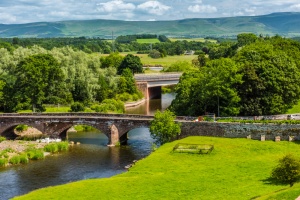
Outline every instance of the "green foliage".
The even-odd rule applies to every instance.
[[[158,58],[159,58],[163,57],[161,53],[157,50],[153,50],[149,52],[148,56],[155,59]]]
[[[112,67],[117,69],[120,65],[123,59],[123,56],[120,55],[119,52],[113,52],[115,53],[110,53],[109,56],[105,57],[101,57],[101,67],[103,68],[107,68]]]
[[[240,47],[256,42],[257,38],[258,39],[256,35],[252,33],[241,33],[243,34],[239,34],[237,35],[238,45]]]
[[[0,158],[0,167],[2,167],[6,166],[8,162],[7,158]]]
[[[9,163],[13,164],[14,165],[20,164],[20,156],[18,155],[14,155],[16,156],[11,157],[9,161]]]
[[[71,104],[71,112],[83,112],[85,109],[85,105],[84,107],[83,103],[77,102],[73,102],[75,103]]]
[[[160,112],[159,110],[155,112],[154,118],[151,122],[150,125],[150,130],[151,136],[155,139],[158,144],[163,144],[175,139],[181,133],[180,124],[174,121],[176,117],[171,111],[167,110],[163,112]]]
[[[51,143],[44,146],[44,151],[46,152],[55,153],[59,152],[66,151],[68,150],[69,146],[68,142],[59,142],[57,143]]]
[[[27,164],[29,161],[28,157],[26,153],[19,155],[20,159],[20,163],[23,164]]]
[[[110,99],[106,99],[100,104],[93,104],[95,105],[91,106],[91,109],[97,112],[106,113],[124,113],[125,109],[124,104],[125,103],[120,100]]]
[[[43,150],[34,148],[27,148],[29,149],[25,149],[27,150],[25,151],[27,155],[30,160],[37,160],[44,159],[44,154]]]
[[[287,39],[277,38],[272,38],[271,40],[259,41],[243,47],[234,58],[236,62],[240,67],[240,73],[243,77],[242,78],[243,83],[238,85],[237,86],[238,92],[241,99],[241,115],[268,115],[286,113],[289,108],[298,103],[300,96],[300,73],[299,69],[300,65],[296,63],[299,62],[300,48],[295,44]],[[289,53],[288,48],[293,49],[293,52]],[[280,44],[284,47],[277,48]]]
[[[94,127],[86,125],[76,125],[75,124],[74,129],[79,132],[84,131],[91,131],[96,130]]]
[[[122,74],[125,69],[128,68],[133,73],[131,74],[138,73],[143,73],[143,66],[139,57],[131,54],[127,54],[124,58],[119,67],[118,68],[118,74]]]
[[[58,152],[58,145],[55,143],[51,143],[44,146],[44,151],[47,152],[54,153]]]
[[[28,125],[22,124],[18,125],[15,129],[16,131],[21,132],[26,131],[28,129]]]
[[[6,138],[1,136],[0,137],[0,143],[6,140]]]
[[[271,177],[282,183],[287,184],[289,184],[291,188],[294,184],[295,183],[300,180],[300,160],[296,158],[291,154],[288,154],[281,159],[279,160],[279,164],[274,168],[272,172]]]

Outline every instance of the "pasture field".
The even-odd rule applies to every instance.
[[[184,139],[165,144],[159,148],[149,156],[137,162],[129,171],[109,178],[91,179],[70,183],[63,185],[45,188],[32,192],[26,195],[14,198],[16,200],[29,200],[50,199],[148,199],[218,199],[227,200],[237,199],[241,200],[246,199],[296,199],[300,194],[300,183],[295,184],[291,189],[288,185],[273,184],[269,178],[272,170],[277,164],[279,159],[289,153],[299,156],[300,147],[299,143],[283,141],[280,142],[268,141],[263,142],[255,140],[222,138],[212,137],[189,137]],[[177,153],[172,151],[174,146],[179,143],[200,144],[207,144],[214,145],[214,150],[209,154],[199,154]]]
[[[300,113],[300,100],[297,105],[293,106],[292,108],[288,110],[287,114],[291,114]]]
[[[144,43],[151,44],[152,42],[152,44],[156,43],[160,43],[160,41],[156,38],[152,38],[148,39],[137,39],[137,42],[140,43]]]
[[[181,41],[185,40],[189,42],[193,41],[198,42],[204,42],[202,43],[206,42],[217,43],[217,40],[212,39],[198,38],[168,38],[171,42],[180,41]]]

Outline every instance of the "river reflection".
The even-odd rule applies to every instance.
[[[172,101],[175,97],[175,93],[165,93],[167,94],[162,94],[162,98],[160,99],[151,99],[135,107],[128,108],[127,107],[125,112],[128,114],[133,114],[150,115],[154,115],[154,113],[158,110],[162,111],[167,109],[171,104]]]
[[[58,155],[50,156],[40,161],[33,161],[28,164],[6,168],[0,168],[0,199],[5,200],[18,195],[24,194],[36,189],[85,179],[94,178],[109,177],[125,171],[124,167],[129,164],[134,160],[140,159],[150,154],[153,141],[150,135],[148,128],[138,128],[129,132],[128,136],[129,138],[128,145],[119,147],[107,147],[108,139],[104,134],[97,132],[71,133],[69,135],[69,139],[75,142],[79,142],[82,144],[72,146],[69,151]]]

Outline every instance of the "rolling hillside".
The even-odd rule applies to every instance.
[[[234,36],[240,33],[247,32],[251,32],[256,34],[273,35],[277,34],[289,37],[300,36],[300,13],[273,13],[273,14],[261,16],[250,16],[223,18],[202,18],[167,21],[129,21],[107,20],[92,20],[72,21],[50,22],[43,22],[24,24],[0,24],[0,37],[78,37],[82,36],[91,37],[110,38],[113,31],[115,36],[121,35],[140,34],[158,34],[177,37],[184,36],[197,37],[202,36],[223,36],[227,37]]]

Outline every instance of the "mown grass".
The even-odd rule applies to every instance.
[[[197,55],[181,55],[171,56],[167,56],[163,58],[159,58],[155,59],[148,56],[148,54],[137,54],[137,56],[139,56],[143,65],[147,65],[154,66],[160,65],[164,67],[166,66],[170,66],[170,65],[179,61],[187,61],[191,62],[193,59],[197,58]]]
[[[291,114],[300,113],[300,100],[297,105],[293,106],[292,108],[288,110],[287,114]]]
[[[160,41],[156,38],[152,38],[148,39],[137,39],[137,42],[140,43],[144,43],[151,44],[152,42],[152,44],[156,43],[160,43]]]
[[[269,181],[269,177],[272,169],[277,165],[278,160],[288,153],[296,154],[300,149],[300,145],[296,143],[283,141],[279,142],[267,141],[264,142],[252,140],[205,137],[189,137],[182,140],[165,144],[146,158],[136,163],[128,172],[109,178],[93,179],[76,182],[58,186],[41,189],[15,199],[38,199],[42,198],[47,199],[157,199],[246,199],[250,199],[268,195],[279,195],[277,191],[290,190],[289,185],[276,185]],[[199,154],[173,153],[172,150],[177,143],[206,144],[214,145],[214,150],[209,154]],[[293,191],[287,193],[287,199],[294,199],[300,187],[299,183],[290,188]]]

